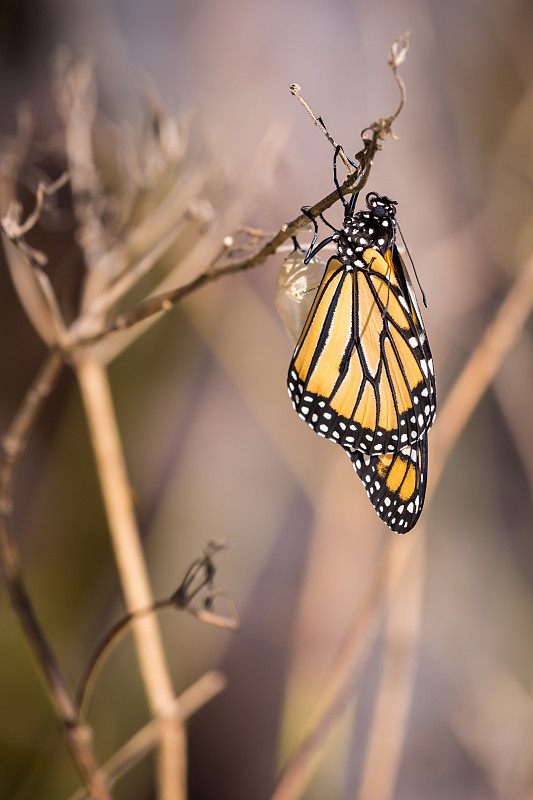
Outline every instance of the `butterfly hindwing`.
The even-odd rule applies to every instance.
[[[414,447],[381,456],[370,456],[358,452],[349,454],[355,469],[362,481],[371,502],[379,516],[395,533],[407,533],[416,524],[424,503],[427,479],[427,434],[424,434]]]

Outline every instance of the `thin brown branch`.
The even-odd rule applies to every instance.
[[[295,800],[301,796],[322,748],[325,737],[344,709],[346,703],[354,692],[353,675],[355,667],[360,665],[363,656],[359,652],[354,660],[352,637],[348,636],[349,645],[344,649],[350,656],[339,659],[335,676],[328,681],[329,692],[322,706],[323,710],[308,736],[281,777],[273,796],[273,800]],[[397,648],[398,638],[403,636],[403,621],[392,613],[389,617],[389,643],[387,663],[376,721],[379,725],[378,738],[386,715],[384,709],[384,698],[394,698],[395,723],[398,736],[398,745],[387,752],[386,792],[395,782],[411,689],[419,619],[421,575],[420,569],[412,604],[413,615],[412,634],[408,648],[401,646],[399,655]],[[405,58],[408,45],[405,35],[394,43],[389,58],[389,62],[400,90],[400,103],[395,113],[390,117],[381,119],[363,131],[364,150],[356,156],[360,164],[354,191],[360,190],[368,178],[373,157],[381,145],[381,140],[392,133],[392,124],[404,107],[406,95],[405,85],[396,71]],[[375,613],[384,580],[384,568],[376,571],[370,592],[364,607],[362,623],[358,618],[355,625],[353,641],[360,646],[363,639],[372,635],[369,629],[372,621],[375,627]],[[371,745],[368,777],[371,783],[375,778],[376,755],[383,756],[383,750],[376,747],[374,738]],[[402,550],[402,558],[390,562],[389,588],[398,581],[398,564],[405,565],[405,554]],[[402,666],[401,681],[397,682],[398,657]],[[298,87],[297,95],[318,124],[320,123],[300,96]],[[370,131],[372,137],[366,138],[366,131]],[[408,565],[412,566],[412,560],[407,558]],[[414,546],[419,550],[420,544],[415,542]],[[390,559],[395,554],[390,549]]]
[[[27,393],[22,404],[2,440],[2,461],[0,467],[0,473],[1,511],[10,513],[11,494],[15,471],[20,458],[26,447],[28,438],[39,411],[43,402],[50,393],[59,375],[63,363],[60,351],[52,351],[48,356]]]
[[[377,626],[378,610],[386,582],[387,572],[386,549],[373,572],[372,579],[363,601],[358,608],[351,623],[329,676],[309,732],[281,774],[270,800],[297,800],[302,794],[323,751],[328,734],[345,711],[347,704],[355,694],[361,667],[372,643]]]
[[[140,730],[104,764],[102,771],[108,781],[108,786],[113,786],[121,776],[149,752],[157,746],[160,740],[162,730],[167,719],[174,717],[178,718],[180,722],[184,722],[226,688],[227,680],[223,673],[213,670],[206,673],[179,696],[171,707],[162,715],[155,717]],[[87,792],[79,789],[69,800],[90,800]]]
[[[127,614],[115,623],[106,633],[103,638],[98,644],[88,663],[80,681],[76,695],[79,707],[84,710],[85,716],[89,716],[88,710],[91,694],[90,689],[99,668],[109,652],[110,646],[115,646],[130,624],[134,620],[144,616],[156,613],[162,610],[176,609],[176,603],[171,597],[163,600],[156,601],[151,607]],[[240,630],[240,622],[236,608],[232,598],[228,594],[227,598],[230,603],[230,607],[233,613],[232,617],[222,616],[205,610],[186,607],[182,609],[206,623],[235,633]]]
[[[376,121],[369,127],[363,130],[361,135],[364,141],[368,130],[372,133],[371,140],[377,142],[376,149],[381,149],[381,141],[385,139],[389,134],[393,139],[398,138],[393,134],[392,125],[403,109],[406,101],[406,87],[398,72],[398,68],[405,60],[409,46],[408,38],[409,34],[408,31],[394,41],[388,58],[388,63],[392,70],[400,92],[400,101],[397,109],[390,117],[382,118]],[[355,158],[359,158],[359,153]],[[368,160],[366,163],[369,166]]]
[[[96,333],[80,337],[76,335],[75,328],[83,329],[83,317],[79,320],[73,331],[73,335],[68,348],[95,343],[110,333],[128,328],[156,314],[167,311],[191,293],[220,278],[259,266],[276,253],[279,247],[309,223],[309,217],[302,213],[289,223],[284,224],[276,234],[252,256],[215,269],[212,263],[199,275],[188,283],[150,298],[129,311],[122,313]],[[356,155],[359,165],[359,169],[347,177],[340,188],[343,194],[359,192],[366,185],[375,154],[382,147],[381,143],[388,135],[392,135],[392,124],[403,108],[405,101],[405,87],[397,71],[398,67],[404,59],[407,49],[406,34],[394,43],[388,59],[401,93],[400,104],[392,116],[380,119],[362,131],[363,147]],[[336,189],[307,210],[310,216],[318,217],[339,200],[339,193]],[[317,124],[321,125],[330,142],[336,146],[323,124],[300,95],[298,85],[293,85],[291,89],[305,106]],[[219,253],[223,254],[228,247],[224,243]]]
[[[522,464],[522,468],[529,483],[531,497],[533,498],[533,431],[530,427],[526,428],[523,421],[529,417],[533,392],[533,340],[526,330],[524,331],[517,346],[501,372],[497,376],[492,386],[507,427]],[[518,384],[522,390],[515,391]]]
[[[291,222],[282,226],[275,236],[251,257],[214,269],[211,266],[190,282],[169,291],[153,296],[132,309],[119,315],[108,323],[98,332],[90,335],[76,336],[75,330],[83,325],[84,317],[80,318],[74,326],[74,335],[65,342],[69,349],[95,343],[109,334],[126,329],[156,314],[168,311],[188,295],[221,278],[257,267],[277,252],[279,248],[309,222],[307,215],[301,214]],[[311,216],[318,216],[338,201],[339,195],[336,189],[309,209]],[[349,176],[341,187],[342,192],[357,191],[364,186],[369,175],[365,172],[360,181],[353,185],[355,175]],[[374,148],[377,144],[377,135],[369,147],[369,151],[375,152]],[[220,251],[225,252],[225,245]]]
[[[55,75],[53,91],[57,111],[63,123],[66,155],[69,167],[74,211],[78,225],[77,238],[83,252],[88,272],[83,294],[91,293],[93,280],[99,287],[104,276],[94,274],[101,271],[102,263],[109,249],[108,236],[102,221],[106,198],[99,173],[94,162],[93,149],[93,131],[97,110],[93,66],[88,58],[74,56],[67,47],[59,47],[56,51],[53,64]]]
[[[94,125],[97,113],[96,92],[92,65],[87,59],[73,56],[65,47],[57,51],[55,62],[56,71],[55,92],[56,107],[64,125],[65,145],[71,177],[74,210],[77,221],[77,238],[83,253],[87,270],[81,300],[81,309],[89,309],[95,299],[100,298],[112,280],[122,273],[122,261],[113,250],[114,238],[106,223],[110,206],[110,198],[103,185],[93,152]],[[147,567],[134,514],[132,498],[105,368],[95,358],[75,359],[73,364],[79,383],[88,420],[110,531],[127,608],[131,612],[150,606],[153,602]],[[133,620],[133,634],[141,673],[151,711],[154,715],[162,714],[176,700],[156,618],[152,615]],[[186,733],[178,719],[164,719],[157,774],[160,800],[182,800],[186,793]],[[151,267],[148,259],[143,267]]]
[[[227,540],[209,542],[202,557],[194,560],[187,570],[179,586],[169,597],[156,601],[149,607],[126,614],[109,629],[96,647],[83,673],[76,696],[80,707],[83,706],[88,687],[104,657],[108,654],[111,647],[115,645],[121,635],[133,621],[143,616],[155,614],[163,610],[174,609],[185,611],[203,621],[216,627],[235,632],[240,631],[240,619],[234,600],[229,593],[216,590],[214,584],[216,569],[214,558],[216,553],[229,547]],[[222,597],[230,616],[214,613],[213,608],[216,600]],[[199,608],[197,601],[201,592],[203,601]]]
[[[384,658],[383,669],[363,769],[362,779],[357,796],[362,800],[390,800],[394,795],[401,758],[411,700],[420,634],[422,593],[424,575],[425,531],[418,528],[415,536],[394,539],[390,544],[387,583],[387,601]]]
[[[104,367],[94,358],[84,356],[77,359],[74,364],[88,421],[92,443],[120,579],[127,609],[131,613],[153,606],[153,598],[146,564],[133,507],[133,500],[107,375]],[[132,629],[142,677],[151,711],[155,715],[162,715],[175,701],[174,691],[156,616],[146,615],[132,621]],[[177,718],[165,720],[160,752],[159,788],[161,800],[183,800],[186,795],[186,737],[184,728]]]
[[[427,498],[430,502],[445,465],[461,433],[510,349],[516,341],[533,308],[533,256],[509,291],[494,319],[455,383],[440,413],[431,436],[434,455]],[[420,584],[422,575],[419,561],[416,580],[403,584],[405,590],[410,591],[411,602],[408,607],[411,611],[413,625],[399,648],[393,648],[387,659],[367,762],[359,797],[374,800],[389,800],[393,795],[398,771],[401,746],[404,738],[406,713],[413,680],[413,658],[420,621]],[[417,546],[410,555],[410,561],[404,566],[409,570],[414,569],[424,544],[424,530],[417,532]],[[404,613],[405,608],[396,595],[393,603]],[[417,587],[418,597],[413,596],[413,586]],[[406,622],[402,618],[398,623],[400,629]]]
[[[0,215],[6,215],[13,201],[15,194],[14,188],[22,166],[27,160],[33,133],[33,118],[28,105],[23,103],[17,109],[17,135],[10,139],[4,152],[0,153]]]
[[[63,364],[62,355],[57,351],[52,351],[36,377],[3,440],[0,465],[0,566],[6,585],[13,610],[17,616],[31,650],[45,677],[56,712],[61,722],[64,736],[84,784],[97,800],[111,800],[106,783],[101,773],[91,745],[89,730],[80,719],[79,710],[48,639],[41,626],[21,573],[19,554],[11,533],[11,518],[13,485],[16,469],[27,444],[28,438],[42,404],[56,382]]]
[[[451,451],[481,398],[491,382],[507,354],[516,341],[533,308],[533,254],[521,274],[517,278],[461,373],[455,382],[438,417],[431,435],[433,455],[433,460],[428,487],[428,494],[430,499],[439,481],[442,471]]]
[[[144,277],[149,271],[175,242],[183,227],[183,220],[179,220],[176,225],[170,228],[161,238],[139,261],[135,263],[97,297],[93,300],[87,315],[96,318],[102,315],[130,291],[140,279]]]
[[[392,70],[400,91],[400,102],[398,108],[390,119],[389,128],[402,111],[406,100],[406,89],[403,81],[398,73],[398,69],[405,61],[409,47],[409,38],[410,32],[408,30],[393,42],[388,59],[388,63]]]
[[[78,353],[73,359],[86,405],[108,514],[128,608],[133,612],[149,606],[152,600],[144,559],[138,540],[130,493],[105,374],[100,364]],[[66,68],[64,61],[61,79],[56,90],[58,109],[64,121],[75,206],[83,248],[92,283],[84,292],[84,303],[88,308],[101,291],[103,271],[91,269],[106,260],[110,252],[101,213],[105,198],[93,160],[90,132],[94,121],[95,108],[91,72],[86,62],[72,62]],[[166,311],[185,296],[216,279],[261,265],[302,227],[308,224],[308,217],[302,214],[285,226],[251,257],[215,269],[213,261],[193,280],[177,288],[151,298],[130,311],[122,314],[95,334],[78,339],[74,336],[68,346],[91,343],[114,331],[121,330],[162,311]],[[141,667],[153,713],[162,715],[175,700],[157,628],[151,617],[133,622]],[[162,755],[165,766],[159,774],[171,778],[160,781],[164,797],[183,797],[185,790],[185,739],[183,728],[167,718],[163,724]],[[403,98],[394,116],[377,121],[363,132],[363,148],[357,155],[360,169],[347,177],[341,188],[344,193],[359,191],[366,184],[374,155],[381,147],[381,141],[392,132],[391,126],[403,107],[406,91],[392,66]],[[315,754],[333,721],[338,717],[341,699],[351,691],[348,686],[350,679],[342,670],[330,703],[310,738],[311,744],[302,760],[306,762],[311,751]],[[73,725],[73,748],[76,760],[90,785],[97,775],[90,760],[91,751],[82,749],[83,739],[75,736],[81,729]],[[312,216],[318,216],[339,200],[336,189],[310,209]],[[10,513],[10,491],[2,499],[2,523]],[[355,639],[358,648],[362,648],[366,628],[364,624]],[[77,721],[78,710],[75,706],[73,719]],[[54,357],[60,366],[60,356],[54,352]],[[293,774],[291,769],[286,772],[290,779]],[[295,772],[302,774],[297,764]]]
[[[494,319],[455,383],[440,413],[431,436],[434,455],[427,496],[430,501],[454,446],[480,400],[520,333],[533,308],[533,256],[509,291]],[[420,585],[422,574],[418,568],[417,579],[403,586],[411,592],[411,610],[413,626],[398,651],[393,648],[388,659],[374,723],[374,729],[359,797],[374,800],[388,800],[393,796],[399,765],[400,751],[404,736],[407,708],[412,686],[415,645],[420,621]],[[424,530],[417,532],[417,546],[410,555],[410,561],[405,565],[406,569],[413,569],[424,545]],[[405,609],[396,595],[394,602],[403,613]],[[413,585],[417,587],[418,599],[412,593]],[[399,620],[399,626],[404,625],[404,620]]]
[[[301,87],[297,84],[291,84],[289,88],[292,94],[297,97],[307,112],[322,131],[327,139],[335,150],[337,149],[338,145],[327,129],[321,117],[317,117],[307,102],[303,97],[301,93]],[[341,148],[339,154],[348,172],[351,174],[353,167]]]
[[[19,219],[20,206],[17,200],[11,203],[7,213],[0,221],[0,225],[8,237],[13,240],[21,238],[33,228],[39,219],[43,210],[46,197],[52,196],[61,188],[66,184],[70,176],[67,170],[54,182],[50,184],[40,181],[37,187],[35,197],[35,205],[33,210],[28,216],[25,222],[21,223]]]

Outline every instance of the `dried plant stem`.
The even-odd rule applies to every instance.
[[[360,668],[370,648],[376,631],[378,612],[387,574],[387,559],[383,556],[374,571],[365,598],[358,608],[333,666],[309,732],[293,757],[282,772],[270,800],[296,800],[301,796],[322,753],[328,734],[345,711],[347,703],[351,700],[355,692]]]
[[[83,317],[77,321],[68,343],[69,347],[96,342],[110,333],[128,328],[162,311],[167,311],[189,294],[222,277],[244,271],[260,265],[277,252],[278,248],[309,223],[309,216],[317,217],[339,201],[339,193],[336,189],[309,209],[307,214],[301,214],[289,223],[283,225],[279,231],[252,256],[217,268],[211,263],[193,280],[176,288],[153,296],[131,310],[119,315],[116,319],[112,320],[95,333],[77,335],[76,329],[82,329],[85,321]],[[405,35],[394,43],[388,60],[400,91],[400,104],[392,116],[376,120],[362,132],[363,147],[355,156],[359,164],[358,169],[347,177],[341,186],[342,195],[362,191],[367,182],[375,155],[382,146],[382,142],[387,136],[392,135],[392,125],[403,109],[406,97],[405,85],[398,74],[397,69],[404,59],[408,47]],[[300,93],[299,87],[295,84],[290,88],[305,106],[315,121],[321,126],[331,143],[335,144],[322,123],[312,111]],[[223,246],[221,253],[226,252]]]
[[[337,143],[329,133],[321,117],[318,118],[302,95],[300,86],[297,84],[291,84],[289,88],[292,94],[297,97],[307,112],[322,131],[327,139],[335,150],[336,150],[338,146]],[[342,149],[341,149],[339,154],[348,172],[351,173],[353,168]]]
[[[393,581],[394,595],[388,607],[387,646],[385,667],[359,796],[360,800],[388,800],[393,796],[405,731],[406,719],[412,688],[414,663],[420,623],[420,609],[423,574],[423,552],[425,544],[425,531],[417,529],[417,534],[399,542],[404,548],[402,554],[404,575],[400,583]],[[505,357],[517,339],[533,308],[533,256],[517,279],[453,387],[438,417],[432,437],[433,460],[428,496],[430,500],[454,445]]]
[[[169,308],[184,297],[215,279],[260,265],[309,220],[303,214],[285,226],[254,255],[243,260],[216,267],[216,262],[202,261],[203,272],[192,281],[150,299],[100,329],[69,339],[64,331],[60,342],[76,371],[88,419],[100,479],[126,604],[130,613],[150,606],[153,600],[137,526],[107,376],[103,365],[79,346],[74,354],[70,349],[102,338],[108,333],[125,328]],[[88,270],[82,306],[86,313],[107,286],[104,279],[113,263],[103,219],[107,201],[93,160],[91,135],[96,112],[90,65],[80,59],[67,70],[59,68],[56,98],[60,115],[64,121],[66,146],[80,240]],[[155,616],[140,616],[132,625],[141,670],[152,714],[162,720],[159,772],[159,790],[162,800],[184,800],[186,791],[186,743],[184,727],[176,710],[176,701]],[[11,510],[11,484],[9,447],[3,449],[7,466],[1,490],[1,526],[3,567],[13,596],[19,591],[21,620],[47,676],[77,764],[94,797],[103,799],[109,796],[79,720],[79,714],[25,594],[18,567],[15,549],[10,552],[9,517]],[[326,737],[352,693],[357,671],[372,638],[383,577],[378,569],[366,600],[355,619],[327,689],[318,720],[307,740],[280,780],[275,798],[296,796],[294,787],[303,786]],[[406,42],[398,44],[390,62],[402,94],[400,106],[392,117],[380,119],[363,131],[363,148],[356,156],[360,167],[342,183],[342,193],[359,191],[367,182],[373,159],[405,102],[405,90],[395,71],[405,55]],[[340,199],[336,189],[308,211],[315,218]],[[36,210],[21,230],[27,230],[39,216],[44,198],[37,196]],[[155,251],[137,265],[140,272],[150,268]],[[24,421],[25,408],[32,405],[28,400],[12,429],[22,420],[28,431],[33,420]],[[62,360],[55,351],[51,357],[58,371]],[[126,288],[124,283],[118,283],[117,295]],[[116,299],[112,292],[105,302]]]
[[[530,369],[533,364],[533,341],[525,330],[518,347],[512,356],[512,364],[499,374],[494,382],[493,387],[500,408],[520,459],[530,487],[530,494],[533,498],[533,430],[525,430],[523,420],[529,418],[533,393],[533,374]],[[516,387],[520,383],[521,391],[517,392]]]
[[[491,382],[505,357],[517,339],[533,308],[533,254],[523,271],[516,280],[476,348],[453,386],[439,415],[431,434],[433,455],[433,460],[428,487],[428,495],[432,496],[450,452],[483,394]]]
[[[104,367],[87,353],[77,358],[74,364],[85,408],[121,583],[128,612],[134,612],[149,606],[154,602],[133,508],[132,495],[129,483],[107,375]],[[156,617],[142,615],[132,622],[133,634],[151,714],[164,717],[176,701]],[[183,800],[186,796],[186,739],[184,727],[180,719],[175,716],[165,718],[162,730],[158,780],[161,800]]]
[[[356,676],[374,635],[380,599],[386,580],[385,558],[376,569],[366,598],[349,629],[345,642],[331,673],[310,732],[280,777],[271,800],[295,800],[300,797],[321,754],[327,734],[338,720],[355,691]],[[394,42],[389,57],[389,63],[400,91],[400,101],[397,109],[392,116],[379,119],[362,132],[363,148],[355,157],[359,163],[356,172],[348,176],[342,187],[342,193],[361,191],[367,182],[375,154],[381,147],[381,142],[389,135],[393,136],[392,125],[403,109],[406,97],[405,86],[397,71],[404,59],[408,48],[407,33]],[[408,707],[410,694],[409,680],[403,682],[397,695],[398,719],[398,729],[402,731]],[[302,96],[299,85],[293,84],[290,90],[300,101],[335,148],[336,144],[327,131],[321,119],[317,117]],[[339,197],[336,191],[310,210],[310,215],[316,217]],[[404,562],[399,557],[390,561],[389,580],[396,581],[399,565]],[[398,617],[391,618],[390,643],[396,644]],[[406,676],[412,676],[413,646],[404,662]],[[281,231],[293,235],[302,222],[299,218]],[[391,783],[394,782],[395,766],[399,760],[399,751],[390,760]],[[413,603],[413,613],[415,617],[419,605],[416,598]],[[350,168],[343,156],[344,163]],[[414,632],[413,641],[417,638]]]
[[[28,436],[43,402],[50,393],[58,377],[63,365],[63,358],[59,351],[53,350],[49,354],[34,380],[8,430],[2,439],[2,457],[0,486],[2,494],[2,502],[1,509],[2,513],[11,513],[11,494],[15,473],[20,457],[26,448]]]
[[[351,191],[358,191],[363,187],[367,180],[372,160],[376,150],[380,148],[379,142],[389,135],[394,136],[392,132],[392,125],[403,109],[406,99],[406,87],[398,72],[398,68],[405,60],[409,45],[409,30],[393,42],[387,63],[391,68],[400,92],[400,100],[397,110],[389,117],[379,119],[361,133],[365,146],[356,156],[360,163],[357,171],[350,181],[348,185],[352,185],[356,177],[359,185]],[[327,129],[321,117],[316,115],[301,93],[301,87],[294,82],[289,88],[292,94],[297,98],[319,128],[336,151],[338,145]],[[352,172],[353,166],[341,148],[339,154],[348,172]],[[370,140],[365,136],[367,131],[371,131],[372,135]]]
[[[1,220],[2,226],[9,238],[16,239],[23,237],[26,234],[35,226],[40,217],[43,210],[46,197],[52,196],[56,193],[66,184],[70,177],[69,173],[65,172],[54,182],[50,184],[40,181],[37,187],[35,197],[35,207],[23,224],[17,220],[18,203],[11,203],[8,215]]]
[[[254,268],[265,262],[278,251],[283,244],[309,223],[309,218],[302,214],[284,226],[262,247],[251,257],[216,268],[211,265],[192,280],[176,288],[153,296],[132,309],[117,316],[96,333],[78,335],[77,331],[84,328],[86,317],[82,316],[74,323],[73,328],[64,343],[70,348],[95,343],[113,332],[125,330],[154,315],[169,310],[188,295],[221,278]],[[310,216],[318,216],[340,199],[336,189],[309,209]],[[349,176],[340,188],[343,193],[360,190],[369,178],[366,171],[354,186],[355,175]]]
[[[404,738],[407,712],[412,689],[414,662],[420,622],[420,610],[423,570],[424,530],[417,529],[417,534],[399,542],[404,548],[402,555],[406,558],[404,579],[396,586],[393,602],[388,607],[387,648],[384,672],[359,796],[360,800],[388,800],[393,796]],[[533,256],[512,287],[482,339],[456,381],[439,415],[431,435],[434,454],[428,489],[429,502],[454,445],[508,352],[515,342],[533,308]]]
[[[110,787],[134,764],[138,761],[157,745],[161,737],[162,725],[165,721],[160,717],[155,717],[140,730],[106,762],[102,769],[108,780]],[[176,699],[167,713],[168,717],[177,716],[180,721],[184,721],[223,690],[226,685],[226,677],[221,673],[214,670],[206,673]],[[69,800],[89,800],[89,796],[85,790],[79,790]]]
[[[127,293],[157,262],[175,242],[183,226],[183,220],[179,220],[173,227],[164,234],[151,250],[115,281],[109,288],[105,290],[93,300],[86,314],[90,318],[91,316],[96,317],[106,312],[115,303],[121,300]]]
[[[40,624],[22,578],[19,555],[11,534],[10,525],[13,484],[16,468],[27,443],[29,433],[44,400],[48,395],[58,376],[63,363],[61,355],[58,351],[52,351],[34,381],[2,442],[2,454],[0,466],[0,565],[13,609],[19,620],[30,647],[42,671],[49,688],[52,700],[62,724],[65,739],[85,785],[96,800],[112,800],[93,751],[88,728],[81,721],[78,707],[50,644]]]
[[[420,629],[424,568],[425,538],[424,531],[417,528],[416,536],[394,539],[388,551],[387,614],[384,666],[358,796],[359,800],[390,800],[394,794],[405,734],[413,686]]]

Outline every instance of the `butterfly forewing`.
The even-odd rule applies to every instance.
[[[420,395],[426,399],[424,403],[424,413],[430,420],[428,428],[433,424],[436,413],[436,384],[433,360],[426,331],[422,319],[420,311],[410,279],[398,249],[394,246],[386,255],[386,259],[391,264],[393,273],[398,277],[399,283],[403,286],[402,293],[408,305],[408,318],[413,332],[408,342],[422,370],[424,377],[424,386]]]
[[[435,405],[431,371],[432,363],[428,357],[427,341],[419,313],[413,318],[410,298],[406,299],[394,268],[378,251],[368,248],[362,253],[366,269],[347,269],[336,256],[330,259],[314,303],[295,351],[289,372],[289,393],[298,413],[317,433],[355,451],[360,450],[372,455],[397,451],[416,442],[432,423]]]

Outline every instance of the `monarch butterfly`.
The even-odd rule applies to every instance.
[[[357,193],[348,202],[343,195],[336,177],[337,147],[334,160],[334,181],[345,209],[343,228],[314,247],[318,229],[315,219],[315,235],[306,256],[308,262],[325,244],[334,241],[338,252],[329,259],[314,301],[297,343],[289,369],[288,382],[289,395],[296,411],[318,434],[341,445],[350,458],[378,515],[394,532],[405,533],[414,526],[421,512],[425,494],[427,470],[427,433],[434,421],[436,410],[436,388],[433,363],[424,325],[406,268],[396,245],[396,203],[374,192],[367,194],[365,210],[354,213]]]

